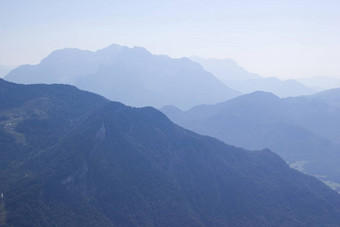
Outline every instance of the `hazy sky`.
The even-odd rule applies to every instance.
[[[282,78],[292,78],[316,76],[336,76],[340,78],[340,0],[242,0],[224,1],[174,0],[161,1],[121,0],[94,1],[84,0],[79,1],[69,0],[0,0],[0,65],[36,64],[53,50],[68,47],[73,47],[92,50],[103,48],[113,43],[130,46],[141,46],[156,54],[165,54],[175,57],[190,56],[194,55],[203,57],[232,58],[249,71],[265,76],[274,76]]]

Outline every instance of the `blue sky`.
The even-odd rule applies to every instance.
[[[224,58],[232,58],[249,71],[265,76],[274,76],[282,78],[293,78],[319,76],[329,76],[340,77],[340,0],[322,0],[269,1],[261,0],[205,1],[181,0],[136,1],[130,0],[92,1],[84,0],[80,1],[24,0],[0,0],[0,65],[36,64],[53,50],[68,47],[73,47],[92,50],[100,49],[113,43],[130,46],[141,46],[156,54],[166,54],[174,57],[193,56]]]

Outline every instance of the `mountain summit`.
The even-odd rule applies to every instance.
[[[45,58],[37,65],[23,65],[11,71],[4,79],[14,82],[27,84],[38,83],[64,83],[73,85],[86,90],[100,94],[112,100],[120,101],[132,106],[150,106],[161,107],[167,105],[175,105],[185,109],[200,104],[212,104],[235,97],[241,93],[229,88],[217,79],[210,73],[206,71],[197,63],[193,62],[187,58],[173,59],[164,55],[153,55],[145,49],[140,47],[136,47],[130,48],[113,44],[113,45],[95,52],[69,48],[55,51]]]

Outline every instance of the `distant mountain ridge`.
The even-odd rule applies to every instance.
[[[0,65],[0,78],[4,77],[4,76],[10,72],[14,67],[8,66]]]
[[[340,86],[340,79],[335,77],[320,76],[318,77],[304,78],[296,79],[300,82],[319,91],[327,90],[330,89],[339,88]]]
[[[73,86],[59,85],[20,85],[0,80],[0,191],[4,196],[0,201],[0,225],[5,226],[255,226],[338,226],[340,222],[340,195],[313,177],[307,176],[291,168],[278,156],[268,150],[257,151],[253,152],[227,145],[213,138],[199,135],[175,125],[165,115],[151,107],[141,108],[132,108],[116,102],[111,102],[97,95],[79,90]]]
[[[152,54],[145,49],[140,47],[129,48],[124,46],[112,45],[108,47],[95,52],[69,48],[55,51],[45,58],[37,65],[26,65],[20,66],[6,75],[5,79],[9,81],[26,84],[39,83],[44,83],[48,84],[57,83],[62,83],[75,85],[80,88],[100,94],[112,100],[120,101],[133,106],[150,106],[160,107],[166,105],[175,105],[185,109],[202,103],[211,104],[235,97],[240,93],[228,87],[218,80],[211,74],[207,72],[198,64],[186,58],[176,59],[161,55],[157,56]]]
[[[251,93],[257,91],[261,91],[270,92],[280,97],[291,97],[303,95],[310,95],[317,92],[317,90],[313,88],[307,86],[301,83],[296,80],[281,80],[274,77],[270,77],[266,78],[256,74],[250,73],[237,64],[234,60],[230,59],[206,59],[198,57],[192,57],[191,59],[201,64],[204,69],[213,74],[220,80],[228,86],[234,89],[239,91],[244,94]]]
[[[333,88],[335,89],[331,89],[325,90],[316,94],[312,95],[311,98],[318,99],[320,99],[327,102],[328,103],[333,107],[339,107],[340,101],[340,88]]]
[[[166,107],[161,109],[171,120],[184,127],[204,135],[208,135],[220,139],[226,143],[251,149],[258,149],[269,148],[278,154],[291,164],[304,172],[320,177],[321,180],[335,182],[334,186],[340,191],[340,169],[338,164],[340,161],[340,94],[339,89],[334,89],[315,94],[315,95],[281,99],[273,94],[264,92],[256,92],[238,97],[231,100],[214,105],[201,105],[194,107],[187,111],[182,111],[173,107]]]

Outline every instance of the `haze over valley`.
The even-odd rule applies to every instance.
[[[340,1],[290,1],[245,0],[215,1],[106,1],[27,1],[0,1],[0,226],[265,226],[340,226],[340,66],[337,61],[340,57]]]

